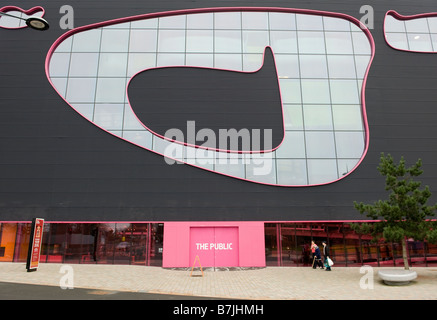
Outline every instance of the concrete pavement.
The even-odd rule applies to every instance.
[[[270,300],[437,300],[437,268],[413,268],[418,274],[418,278],[406,286],[386,286],[377,275],[378,268],[338,267],[329,272],[308,267],[271,267],[254,269],[223,271],[204,270],[203,278],[200,271],[195,270],[192,277],[189,270],[174,270],[157,267],[119,265],[56,264],[42,263],[36,272],[27,272],[24,263],[12,263],[0,262],[0,282],[42,285],[60,287],[82,288],[120,292],[136,292],[156,294],[164,294],[210,298]]]

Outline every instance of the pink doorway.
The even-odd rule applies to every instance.
[[[203,267],[234,267],[239,266],[239,254],[238,227],[190,227],[190,263],[193,264],[198,255],[200,263]]]

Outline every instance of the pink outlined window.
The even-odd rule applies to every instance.
[[[387,43],[390,47],[397,50],[420,53],[430,53],[437,52],[437,13],[430,13],[407,16],[402,15],[392,10],[391,10],[386,13],[384,21],[384,36]]]
[[[44,17],[45,12],[44,8],[40,7],[41,6],[34,7],[28,10],[23,9],[15,6],[7,6],[0,8],[0,12],[6,13],[18,17],[22,19],[18,19],[4,15],[0,15],[0,28],[9,29],[20,29],[28,27],[23,19],[27,19],[32,16],[40,17]]]
[[[373,38],[367,29],[361,29],[359,20],[343,14],[309,10],[276,8],[208,8],[141,15],[89,25],[69,31],[58,39],[49,51],[46,62],[46,74],[54,88],[71,107],[92,123],[111,134],[145,149],[183,163],[228,176],[257,183],[279,186],[310,186],[331,183],[346,177],[361,163],[368,149],[369,138],[364,96],[365,83],[374,54]],[[127,88],[132,78],[145,70],[156,68],[180,67],[207,68],[249,73],[261,69],[266,46],[273,51],[277,72],[282,104],[284,139],[277,149],[245,153],[190,145],[184,141],[174,142],[151,131],[135,114],[135,106],[130,106]],[[169,148],[175,152],[170,155],[166,152]]]

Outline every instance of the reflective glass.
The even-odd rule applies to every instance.
[[[96,98],[96,102],[107,103],[125,103],[125,97],[126,79],[122,78],[98,78],[97,83]]]
[[[213,30],[187,30],[187,34],[186,49],[187,52],[193,52],[202,53],[200,52],[209,53],[213,52]]]
[[[79,102],[86,103],[93,103],[95,99],[96,83],[96,78],[69,78],[68,82],[67,91],[66,97],[69,102],[75,103]]]
[[[91,121],[93,121],[94,111],[94,104],[73,104],[73,106],[77,112],[78,112],[84,117]]]
[[[268,13],[266,12],[243,12],[242,15],[242,28],[245,29],[258,29],[263,30],[268,29]]]
[[[70,53],[54,53],[52,56],[49,71],[50,76],[53,77],[67,77],[68,75],[70,60]]]
[[[304,124],[306,130],[333,130],[332,111],[330,105],[326,104],[327,105],[304,105]]]
[[[126,77],[127,57],[128,57],[127,53],[101,53],[100,55],[98,76],[103,77],[110,77],[108,76],[117,77]]]
[[[331,99],[333,104],[360,104],[360,98],[358,92],[358,84],[356,80],[330,80]]]
[[[332,105],[333,116],[334,126],[335,130],[361,130],[363,129],[361,109],[361,105]]]
[[[320,131],[321,132],[313,131],[305,131],[306,151],[308,158],[336,158],[335,149],[334,135],[332,132],[328,132]],[[335,168],[334,172],[336,173],[337,169]]]
[[[325,37],[323,32],[299,31],[297,32],[298,38],[298,44],[299,52],[305,54],[305,53],[310,54],[314,53],[325,54],[326,50],[325,45]]]
[[[294,105],[284,104],[283,107],[283,114],[285,130],[301,130],[303,129],[303,125],[302,106],[300,105]]]
[[[152,135],[149,131],[145,130],[129,131],[124,130],[126,131],[123,131],[123,138],[137,145],[147,148],[151,149],[152,147]]]
[[[100,50],[101,29],[92,29],[94,30],[89,30],[85,32],[76,33],[73,37],[73,41],[72,52],[99,52]]]
[[[286,53],[297,53],[297,35],[295,31],[270,31],[270,44],[272,47],[275,54]]]
[[[276,164],[278,173],[278,185],[307,185],[307,175],[306,160],[302,159],[277,159]]]
[[[269,33],[266,31],[243,31],[243,52],[246,53],[257,53],[264,52],[264,48],[268,45],[269,41]]]
[[[145,69],[152,68],[156,67],[156,53],[130,53],[128,57],[128,65],[127,76],[130,77]]]
[[[352,34],[353,46],[354,54],[363,54],[370,55],[371,53],[371,47],[366,35],[362,32],[353,32]]]
[[[218,12],[214,13],[214,28],[217,29],[241,29],[241,12]]]
[[[361,158],[364,150],[364,145],[363,132],[335,132],[335,139],[337,148],[336,149],[338,158]]]
[[[385,33],[398,32],[406,32],[405,26],[405,22],[402,20],[398,20],[393,17],[394,16],[388,15],[387,15],[385,19],[385,26],[384,24]]]
[[[175,16],[162,17],[158,18],[159,20],[158,24],[160,29],[185,29],[186,27],[186,15],[173,15]]]
[[[303,132],[297,131],[286,131],[285,136],[280,148],[276,152],[277,158],[305,158],[306,154],[305,153],[305,143],[304,136]],[[281,171],[279,175],[283,175]]]
[[[302,79],[301,83],[302,87],[302,98],[304,103],[309,104],[321,104],[330,103],[331,101],[330,99],[329,84],[328,80],[308,79]]]
[[[276,163],[274,157],[274,153],[266,153],[264,154],[256,154],[246,155],[246,160],[248,163],[246,166],[246,178],[249,179],[268,184],[276,184]]]
[[[235,30],[224,31],[216,30],[214,33],[215,37],[214,38],[214,52],[219,53],[238,53],[242,52],[242,42],[241,31],[233,31]]]
[[[418,19],[406,20],[405,23],[406,32],[409,33],[427,33],[429,32],[428,23],[426,18],[420,18]]]
[[[279,79],[280,84],[281,92],[282,103],[301,103],[302,99],[301,94],[301,89],[300,80],[298,79]]]
[[[126,52],[129,42],[129,29],[103,29],[102,31],[101,52]]]
[[[269,18],[270,30],[295,30],[296,28],[296,16],[295,14],[276,12],[270,12],[269,14]]]
[[[213,27],[213,13],[198,13],[200,14],[195,14],[187,15],[187,29],[212,29]]]
[[[328,54],[353,54],[353,51],[351,34],[347,32],[325,32],[326,46],[326,50]]]
[[[324,29],[326,31],[350,31],[351,29],[350,25],[352,23],[345,19],[343,19],[336,17],[329,17],[325,16],[323,17]]]
[[[431,33],[437,33],[437,17],[429,17],[427,18],[428,22],[429,30]]]
[[[71,53],[71,62],[69,75],[73,77],[85,77],[89,76],[91,77],[96,75],[99,62],[99,53]]]
[[[185,30],[160,30],[158,34],[158,52],[185,52]]]
[[[189,66],[193,66],[204,67],[213,68],[214,64],[214,55],[212,54],[186,54],[186,65]]]
[[[120,104],[96,104],[94,114],[94,121],[96,124],[105,128],[113,130],[122,129],[123,117],[123,111],[124,105]]]
[[[415,51],[426,52],[432,52],[433,50],[431,42],[431,39],[429,34],[418,34],[410,33],[409,32],[408,37],[409,50]]]
[[[242,55],[240,54],[215,54],[214,57],[214,66],[215,68],[231,70],[242,70]]]
[[[244,54],[242,55],[243,59],[243,71],[248,72],[253,72],[257,71],[262,67],[263,61],[263,54]]]
[[[323,30],[323,21],[322,16],[316,15],[298,14],[297,17],[297,29],[300,30]]]
[[[328,74],[326,56],[324,55],[299,55],[300,68],[300,72],[301,78],[327,78]]]
[[[308,174],[309,184],[317,184],[324,183],[327,181],[333,181],[338,179],[336,160],[335,159],[331,160],[327,159],[308,159],[307,162],[308,170]]]
[[[299,61],[298,55],[287,55],[275,54],[275,62],[277,70],[278,76],[280,79],[283,78],[299,78],[300,76]]]
[[[388,43],[389,44],[393,47],[398,49],[402,49],[407,50],[409,49],[407,37],[407,34],[403,33],[386,33],[385,36]]]
[[[131,30],[130,34],[129,47],[129,52],[155,52],[157,44],[157,34],[156,30],[138,29],[140,30]]]
[[[350,55],[327,55],[329,70],[329,78],[356,78],[356,70],[354,56]],[[364,76],[364,73],[360,74]]]

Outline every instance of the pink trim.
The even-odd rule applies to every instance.
[[[369,129],[365,104],[365,91],[367,78],[375,53],[375,44],[372,36],[369,30],[357,19],[351,16],[345,14],[305,9],[295,9],[271,7],[224,7],[220,8],[211,8],[191,9],[171,11],[160,13],[152,13],[116,19],[104,22],[101,22],[76,28],[67,32],[57,39],[51,47],[47,55],[45,65],[45,69],[48,80],[55,90],[67,104],[75,110],[58,91],[50,78],[49,69],[50,60],[57,46],[67,38],[77,33],[88,30],[119,23],[129,22],[146,19],[176,15],[200,13],[245,11],[248,12],[272,12],[295,13],[314,15],[319,15],[344,19],[349,21],[361,28],[369,40],[371,48],[371,57],[364,76],[361,93],[361,99],[363,119],[363,123],[365,131],[365,147],[361,157],[357,164],[346,174],[335,180],[323,183],[302,185],[285,185],[266,183],[246,179],[226,174],[191,164],[189,165],[218,174],[254,183],[274,186],[293,187],[301,187],[320,186],[330,184],[338,181],[348,176],[360,165],[368,151],[369,145]],[[110,134],[144,149],[151,151],[164,157],[164,155],[154,150],[151,150],[112,133],[87,119],[96,126]],[[186,162],[180,159],[174,159],[166,157],[179,162]]]
[[[0,12],[8,13],[10,11],[18,11],[23,13],[29,16],[33,15],[37,12],[43,11],[42,12],[41,18],[45,13],[45,9],[43,7],[39,6],[34,7],[28,10],[25,10],[19,7],[13,6],[7,6],[0,8]],[[27,28],[27,25],[22,26],[17,28],[3,27],[0,24],[0,28],[12,30],[19,29]],[[0,18],[1,20],[1,16]]]
[[[389,42],[387,39],[387,33],[385,29],[386,27],[386,22],[387,16],[391,16],[397,20],[399,20],[406,21],[415,19],[433,17],[437,17],[437,12],[419,14],[407,16],[399,14],[399,13],[394,10],[390,10],[385,13],[383,28],[384,38],[388,46],[395,50],[414,53],[436,53],[437,51],[422,51],[410,50],[399,48],[393,47]]]

